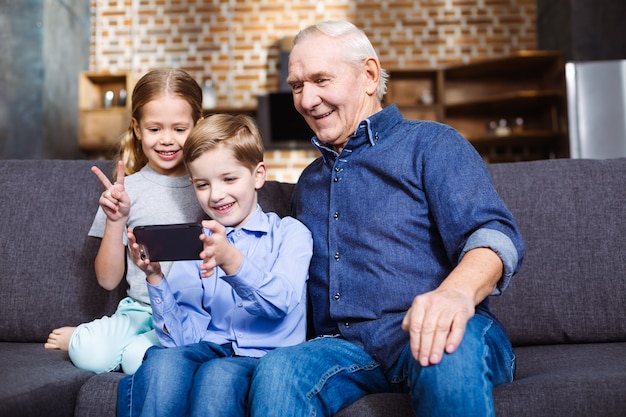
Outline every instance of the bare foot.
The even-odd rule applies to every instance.
[[[50,349],[59,349],[64,351],[68,351],[69,342],[73,333],[76,328],[74,327],[62,327],[53,330],[49,335],[47,341],[44,345],[45,348]]]

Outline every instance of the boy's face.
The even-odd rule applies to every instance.
[[[211,218],[228,227],[241,227],[255,211],[257,204],[257,190],[262,187],[265,181],[266,165],[261,161],[252,172],[236,159],[232,151],[221,145],[216,149],[206,152],[189,164],[188,168],[198,201],[203,209]]]

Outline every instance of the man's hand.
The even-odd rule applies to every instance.
[[[441,360],[444,352],[450,353],[454,352],[462,340],[468,320],[474,315],[474,304],[472,299],[452,290],[439,289],[420,295],[414,298],[412,305],[407,312],[402,323],[402,329],[410,333],[410,344],[413,357],[423,366],[438,364]]]
[[[442,283],[438,288],[432,291],[415,297],[402,322],[402,329],[409,332],[411,351],[414,358],[423,366],[438,364],[442,359],[444,352],[453,353],[461,343],[468,321],[475,315],[475,306],[484,300],[494,289],[503,272],[503,265],[501,260],[495,252],[488,248],[476,248],[467,252],[458,265]]]

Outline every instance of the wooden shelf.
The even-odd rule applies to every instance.
[[[493,144],[504,141],[518,144],[531,143],[539,143],[545,141],[549,141],[557,139],[560,135],[560,133],[552,131],[539,131],[525,130],[520,132],[516,132],[500,136],[493,134],[488,134],[481,136],[466,137],[471,142],[477,144]]]
[[[468,113],[477,114],[483,114],[487,113],[492,114],[500,111],[505,112],[509,109],[520,111],[525,111],[529,109],[535,109],[539,107],[548,107],[553,105],[555,101],[562,100],[564,97],[563,92],[558,90],[533,90],[531,91],[521,91],[490,96],[445,104],[446,114]]]
[[[435,105],[441,101],[440,92],[441,75],[439,71],[434,69],[415,69],[411,70],[394,70],[390,71],[390,79],[394,82],[389,82],[386,95],[385,100],[401,106],[428,106]]]
[[[505,77],[516,77],[527,78],[529,73],[546,72],[552,70],[557,62],[561,60],[561,53],[556,51],[544,51],[534,50],[532,51],[519,51],[510,55],[501,58],[476,61],[468,64],[462,65],[449,66],[444,68],[447,80],[452,80],[457,79],[466,80],[470,78],[484,78],[492,76]]]
[[[405,118],[435,120],[448,124],[455,128],[472,143],[487,161],[518,160],[552,157],[568,157],[566,97],[563,61],[559,52],[549,51],[521,51],[508,56],[461,65],[448,66],[437,69],[391,70],[385,104],[397,104]],[[508,134],[500,136],[494,135],[493,124],[505,123]],[[433,103],[424,103],[422,95],[425,91]],[[519,120],[524,125],[513,128],[513,124]]]
[[[113,73],[106,71],[84,71],[79,74],[79,130],[78,134],[79,148],[89,153],[108,155],[114,151],[121,137],[127,130],[130,124],[131,114],[131,96],[135,83],[135,79],[130,72]],[[112,95],[112,99],[107,98],[107,93]]]
[[[560,133],[545,131],[526,131],[519,133],[513,133],[509,135],[499,137],[494,135],[468,138],[470,142],[487,161],[492,162],[506,162],[553,158],[557,156],[559,150],[562,145],[563,140],[568,140]]]

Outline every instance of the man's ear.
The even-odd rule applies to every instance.
[[[367,85],[366,90],[367,94],[372,95],[376,95],[377,93],[378,86],[380,82],[380,75],[381,71],[380,64],[376,59],[372,57],[367,59],[364,64],[365,68],[365,73],[367,80]]]
[[[141,132],[138,121],[134,118],[131,118],[131,122],[133,130],[134,133],[136,138],[139,140],[141,140],[141,136],[140,132]]]
[[[266,179],[267,168],[265,163],[264,162],[260,162],[256,167],[253,172],[253,173],[255,177],[255,189],[258,190],[263,187],[264,183],[265,183]]]

